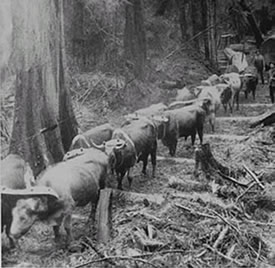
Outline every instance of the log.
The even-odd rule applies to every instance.
[[[148,194],[129,192],[124,191],[120,190],[114,189],[112,191],[112,196],[113,198],[117,198],[121,200],[125,200],[125,202],[129,201],[134,202],[138,202],[146,204],[154,203],[160,205],[164,202],[165,199],[164,198],[161,194]]]
[[[250,124],[250,128],[253,128],[259,125],[267,126],[272,124],[275,123],[275,109],[272,109],[261,115],[256,118],[255,121]]]
[[[186,84],[182,81],[178,81],[180,80],[174,81],[164,80],[160,85],[161,88],[170,90],[173,89],[180,89],[184,87],[185,85]]]
[[[218,162],[214,157],[211,151],[209,143],[207,143],[200,146],[200,147],[195,150],[195,168],[194,172],[195,176],[198,174],[198,170],[199,166],[201,166],[201,170],[205,173],[207,178],[211,178],[211,175],[216,174],[228,176],[234,178],[236,178],[243,174],[243,170],[239,169],[240,168],[233,169],[225,166]]]
[[[104,189],[100,190],[100,195],[97,208],[97,241],[100,243],[107,243],[111,237],[111,203],[112,189],[105,188],[107,189]]]

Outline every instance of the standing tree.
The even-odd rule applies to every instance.
[[[216,12],[217,8],[217,4],[216,0],[207,0],[208,8],[208,15],[209,29],[208,33],[209,33],[208,41],[209,40],[210,57],[212,64],[216,67],[217,65],[217,47],[216,42],[217,38],[216,33],[217,32],[216,28],[217,14]]]
[[[62,160],[64,152],[68,150],[72,139],[77,133],[77,123],[73,111],[70,95],[66,86],[65,77],[65,55],[63,13],[63,0],[10,0],[12,13],[13,25],[13,49],[14,53],[12,61],[17,63],[15,68],[16,78],[15,108],[12,135],[10,146],[10,153],[16,153],[20,154],[29,162],[33,169],[36,175],[49,164]]]
[[[143,80],[144,78],[144,72],[146,61],[146,42],[144,22],[143,13],[144,13],[143,8],[143,0],[130,0],[125,3],[126,7],[126,16],[124,36],[124,45],[125,53],[126,65],[131,71],[134,75],[134,77]]]

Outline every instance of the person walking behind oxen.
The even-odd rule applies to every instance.
[[[270,63],[269,76],[269,84],[270,98],[272,103],[274,103],[275,102],[274,97],[275,99],[275,65],[274,63]]]
[[[264,83],[264,69],[265,65],[264,58],[260,53],[258,49],[255,53],[254,62],[254,66],[256,67],[258,75],[260,76],[262,83],[263,85]]]

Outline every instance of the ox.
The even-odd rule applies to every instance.
[[[26,163],[19,155],[13,154],[9,154],[5,159],[1,161],[1,186],[12,189],[19,189],[30,188],[35,182],[34,178],[33,173],[28,163]],[[9,195],[9,198],[3,198],[1,204],[1,232],[5,229],[6,234],[10,242],[10,246],[14,248],[14,242],[10,235],[10,228],[12,221],[12,210],[16,204],[17,198]]]
[[[197,132],[201,143],[203,142],[203,127],[205,119],[206,113],[208,110],[209,100],[202,101],[202,105],[196,104],[173,110],[166,111],[163,115],[167,118],[167,122],[164,129],[165,133],[162,133],[161,138],[163,144],[169,148],[169,152],[171,156],[175,155],[178,139],[181,137],[185,137],[185,141],[189,135],[191,137],[192,145],[194,145],[195,140]]]
[[[152,104],[151,106],[135,111],[135,114],[144,116],[149,117],[154,115],[158,115],[163,113],[164,111],[168,109],[168,108],[165,104],[161,103],[157,103],[159,104]]]
[[[114,128],[108,123],[101,125],[93,128],[85,132],[74,137],[71,144],[70,151],[74,149],[81,148],[88,148],[92,146],[92,143],[98,144],[102,144],[105,141],[107,141],[111,139]]]
[[[252,92],[253,99],[255,100],[255,96],[256,90],[258,83],[258,76],[256,67],[252,66],[248,66],[244,71],[244,74],[240,75],[241,80],[242,78],[243,83],[243,87],[245,95],[246,100],[247,99],[250,92]]]
[[[205,80],[202,80],[201,82],[201,86],[213,86],[219,84],[221,81],[220,77],[218,75],[214,74],[212,75]]]
[[[113,134],[113,140],[121,139],[125,141],[125,145],[116,150],[112,150],[111,142],[112,140],[98,147],[98,149],[104,150],[108,154],[113,153],[115,160],[112,168],[116,171],[118,183],[118,188],[121,189],[122,187],[122,180],[125,174],[127,173],[129,184],[131,186],[132,179],[130,173],[130,168],[134,166],[136,162],[142,161],[143,163],[142,173],[145,175],[148,161],[148,157],[150,154],[153,169],[152,172],[152,176],[155,177],[156,161],[157,139],[158,132],[156,126],[151,120],[146,117],[142,116],[138,116],[137,118],[133,118],[126,123],[122,125],[120,129],[115,130]],[[110,146],[111,149],[106,148]]]
[[[190,91],[187,87],[182,88],[184,89],[177,90],[177,95],[175,100],[178,101],[189,101],[195,99],[195,97],[196,97],[194,93]]]
[[[230,73],[226,73],[220,76],[224,83],[230,85],[232,92],[230,101],[230,105],[231,113],[233,112],[234,103],[236,102],[237,108],[238,111],[239,109],[239,95],[242,88],[243,84],[241,77],[238,73],[234,73],[232,72]]]
[[[105,186],[105,179],[107,172],[109,161],[108,156],[95,148],[90,148],[83,154],[78,157],[73,158],[67,161],[61,162],[47,168],[37,183],[35,187],[46,186],[53,190],[59,198],[48,195],[39,196],[18,200],[16,207],[12,210],[13,220],[11,226],[10,233],[15,239],[19,238],[27,232],[36,221],[45,221],[52,224],[56,240],[60,239],[59,228],[63,221],[68,243],[71,239],[71,219],[72,211],[75,206],[84,206],[90,202],[92,206],[91,215],[94,215],[94,210],[98,200],[99,194],[99,190]]]
[[[208,111],[206,114],[209,118],[209,122],[211,126],[213,133],[215,130],[215,115],[219,108],[222,103],[226,112],[227,108],[227,103],[230,101],[232,92],[231,87],[226,84],[218,84],[214,86],[201,86],[197,87],[198,92],[199,91],[198,95],[198,99],[202,100],[205,99],[209,99],[210,103]]]

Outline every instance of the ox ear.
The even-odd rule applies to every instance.
[[[34,197],[36,198],[31,198],[27,200],[26,200],[28,204],[31,211],[35,213],[43,212],[47,211],[48,207],[47,202],[48,201],[47,197]]]

